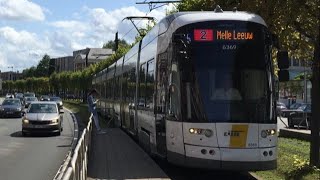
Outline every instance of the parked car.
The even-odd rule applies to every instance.
[[[47,95],[41,95],[40,97],[40,101],[50,101],[50,97]]]
[[[59,97],[50,97],[50,101],[53,101],[57,103],[59,108],[62,109],[63,107],[63,103],[61,98]]]
[[[3,117],[22,117],[22,113],[23,109],[22,104],[20,100],[21,99],[15,98],[8,98],[3,100],[0,110],[0,116]]]
[[[307,103],[296,103],[292,104],[289,108],[290,109],[285,109],[281,111],[281,116],[283,117],[287,117],[285,118],[289,117],[289,115],[293,112],[294,112],[302,106],[306,104]]]
[[[277,110],[276,108],[277,112],[277,115],[281,115],[282,111],[287,109],[286,105],[285,104],[281,102],[277,102]]]
[[[30,104],[31,103],[37,101],[38,101],[37,97],[25,97],[24,101],[24,105],[26,109]]]
[[[310,125],[311,115],[311,104],[303,104],[298,108],[294,110],[292,110],[290,114],[288,116],[288,124],[289,128],[294,128],[295,125],[299,125],[304,126]]]
[[[36,132],[40,132],[45,133],[54,132],[60,135],[63,129],[63,116],[61,115],[64,111],[59,110],[57,103],[45,101],[46,102],[40,101],[36,101],[38,102],[32,102],[26,112],[23,118],[22,119],[22,135],[24,136],[28,133]]]

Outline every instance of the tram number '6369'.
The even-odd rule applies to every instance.
[[[237,45],[223,45],[222,48],[224,50],[236,50],[237,49]]]

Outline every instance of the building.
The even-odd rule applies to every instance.
[[[106,59],[111,56],[115,52],[111,50],[113,49],[97,48],[85,48],[87,49],[78,50],[73,52],[74,62],[74,70],[76,71],[84,69],[84,68],[101,61]]]
[[[292,103],[288,102],[292,100],[290,99],[294,99],[297,102],[311,102],[311,81],[307,78],[306,79],[303,77],[307,77],[307,75],[312,73],[311,67],[307,65],[306,61],[293,58],[291,58],[289,62],[289,69],[288,67],[290,82],[291,80],[291,84],[294,84],[294,87],[280,90],[280,101],[283,102],[288,105]],[[302,93],[292,93],[294,88],[295,90],[299,89],[301,90],[300,92]],[[302,80],[295,80],[297,76],[301,76],[302,74]]]
[[[23,78],[23,74],[18,71],[17,72],[11,71],[7,71],[9,72],[1,72],[1,77],[2,81],[5,81],[10,80],[15,81]]]
[[[66,57],[61,57],[53,58],[50,60],[54,62],[50,63],[50,64],[54,66],[54,71],[58,73],[65,71],[74,71],[74,66],[73,62],[74,58],[73,56],[64,56]]]

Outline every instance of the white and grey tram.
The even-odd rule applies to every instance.
[[[168,16],[163,19],[138,43],[122,57],[107,68],[95,75],[93,79],[93,86],[100,91],[102,97],[98,105],[100,112],[114,118],[116,124],[134,136],[145,150],[151,154],[166,158],[169,162],[184,166],[213,169],[252,170],[264,170],[275,169],[277,165],[277,138],[276,133],[277,127],[274,80],[274,67],[271,59],[272,37],[264,21],[260,16],[244,12],[180,12]],[[232,87],[239,92],[236,99],[232,96],[220,97],[214,96],[215,89],[222,88],[225,81],[223,76],[230,74]]]

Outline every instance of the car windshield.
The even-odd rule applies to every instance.
[[[51,96],[50,101],[61,101],[61,98],[57,97],[52,97]]]
[[[27,97],[35,97],[35,94],[33,93],[25,93],[24,96]]]
[[[2,104],[3,105],[21,105],[20,101],[18,100],[4,100]]]
[[[299,103],[295,103],[291,105],[290,108],[291,109],[297,109],[298,108],[303,104]]]
[[[311,105],[309,104],[304,104],[299,107],[297,109],[305,111],[311,111]]]
[[[28,112],[29,113],[57,113],[57,108],[55,104],[31,104],[31,106]]]
[[[38,100],[34,97],[28,97],[27,96],[26,101],[35,101]]]

